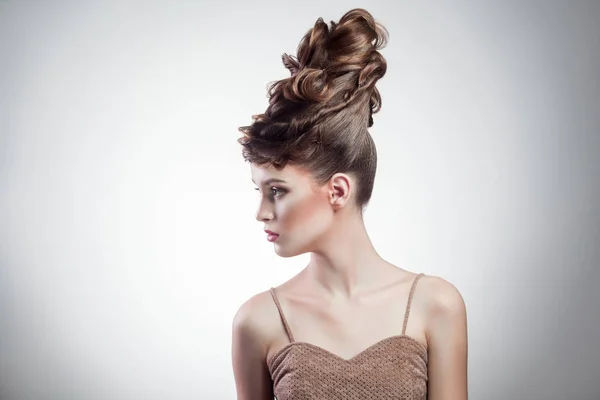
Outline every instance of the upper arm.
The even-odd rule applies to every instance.
[[[273,400],[272,383],[265,361],[266,348],[260,330],[260,324],[256,316],[257,310],[256,298],[252,298],[241,306],[234,317],[232,325],[232,362],[237,396],[237,400]]]
[[[427,309],[426,334],[429,348],[428,365],[428,395],[430,400],[467,400],[467,333],[466,308],[462,296],[454,286],[440,278],[432,277],[428,285],[430,294]]]

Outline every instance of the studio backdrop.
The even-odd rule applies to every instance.
[[[305,266],[309,255],[279,259],[255,218],[259,199],[238,145],[238,129],[267,107],[267,84],[290,75],[281,62],[282,53],[295,54],[298,41],[319,17],[334,22],[353,7],[365,8],[390,31],[389,45],[381,51],[388,63],[387,73],[377,85],[384,101],[370,131],[377,146],[379,162],[373,196],[364,217],[376,250],[388,261],[407,270],[440,276],[452,282],[463,294],[469,316],[469,399],[600,400],[600,77],[600,1],[362,1],[0,1],[0,6],[0,400],[149,400],[236,399],[231,358],[231,330],[234,313],[248,297],[283,282]]]

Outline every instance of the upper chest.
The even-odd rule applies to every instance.
[[[324,349],[344,359],[351,358],[378,342],[389,337],[401,335],[407,303],[407,291],[401,288],[355,299],[350,302],[327,301],[311,296],[292,294],[278,295],[280,306],[295,340],[310,343]],[[277,329],[278,333],[269,345],[266,357],[268,360],[290,342],[281,324],[278,320]],[[424,333],[417,328],[420,324],[418,313],[413,312],[412,318],[415,322],[411,324],[410,334],[421,343],[425,343]]]

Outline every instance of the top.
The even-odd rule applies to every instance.
[[[424,274],[418,274],[413,281],[409,294],[403,325],[402,334],[388,337],[370,346],[350,359],[343,358],[321,347],[305,342],[295,341],[273,287],[270,292],[277,307],[290,342],[267,361],[267,366],[271,375],[275,397],[279,400],[308,400],[337,399],[352,400],[356,399],[391,400],[423,400],[427,398],[427,349],[415,339],[405,334],[413,294],[417,281]]]

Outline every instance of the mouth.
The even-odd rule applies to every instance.
[[[280,235],[276,233],[268,230],[265,230],[265,231],[267,234],[267,239],[269,242],[273,242],[277,240],[279,236]]]

